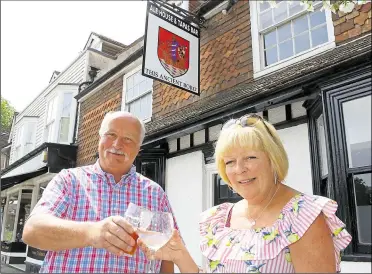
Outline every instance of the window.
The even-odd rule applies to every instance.
[[[240,195],[236,192],[228,187],[227,183],[223,181],[221,177],[217,174],[214,174],[214,195],[215,193],[214,205],[218,205],[226,202],[230,202],[234,203],[242,199]]]
[[[57,101],[57,96],[55,96],[48,102],[47,111],[46,125],[45,132],[45,141],[48,142],[52,142],[54,133],[54,125],[56,117],[57,108],[57,104],[58,100]]]
[[[70,123],[71,112],[72,96],[73,98],[72,93],[64,93],[63,101],[62,110],[60,121],[59,136],[58,141],[62,143],[67,142],[68,142]]]
[[[27,122],[24,139],[24,148],[23,155],[25,155],[30,152],[35,148],[35,144],[36,130],[37,124],[34,120],[34,122],[29,121],[31,122]]]
[[[348,176],[353,183],[355,204],[356,206],[355,211],[357,228],[358,242],[362,245],[371,244],[371,219],[372,199],[371,164],[371,113],[371,95],[367,96],[342,103],[343,118],[346,138],[348,170]]]
[[[372,242],[371,237],[372,186],[371,177],[372,172],[371,155],[372,144],[371,133],[371,114],[372,116],[370,66],[362,66],[346,72],[337,74],[326,83],[319,83],[324,120],[328,163],[328,187],[327,191],[332,199],[336,200],[338,204],[338,216],[342,219],[353,238],[352,243],[345,249],[342,259],[347,260],[370,261],[371,247]],[[318,178],[323,175],[323,163],[313,159],[313,174],[320,174],[314,177],[314,194],[322,194]],[[315,122],[311,122],[309,133],[313,136],[316,129]],[[316,146],[311,144],[312,149],[323,145]],[[322,156],[322,151],[317,153]]]
[[[299,1],[281,1],[276,8],[271,8],[269,3],[265,0],[262,4],[257,1],[249,1],[251,6],[252,34],[252,42],[254,61],[254,71],[258,72],[265,69],[268,72],[281,68],[285,65],[290,64],[285,62],[289,61],[306,53],[309,53],[316,49],[321,48],[325,50],[324,46],[334,41],[333,25],[330,11],[320,10],[322,5],[321,1],[317,1],[314,12],[310,12],[306,11],[305,6],[301,5]]]
[[[22,146],[22,139],[24,128],[23,124],[22,126],[21,124],[20,126],[17,130],[16,137],[15,152],[14,159],[17,160],[22,157],[22,150],[21,152]]]
[[[138,117],[146,121],[150,119],[152,114],[152,91],[153,79],[142,76],[140,69],[134,73],[124,76],[124,80],[125,84],[124,86],[125,90],[125,96],[122,97],[126,99],[123,105],[125,109]]]

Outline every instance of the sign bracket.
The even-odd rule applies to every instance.
[[[175,3],[171,4],[168,3],[164,1],[160,1],[150,0],[148,1],[160,7],[164,7],[174,12],[178,15],[182,16],[185,21],[188,21],[197,25],[201,28],[206,28],[203,24],[207,21],[204,17],[188,11],[175,5]]]

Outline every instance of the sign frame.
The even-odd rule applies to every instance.
[[[182,18],[182,15],[172,10],[164,5],[157,3],[152,0],[148,0],[147,3],[146,13],[145,34],[143,55],[142,66],[142,75],[144,76],[177,88],[193,94],[194,95],[200,96],[200,29],[199,25],[193,24],[193,25]],[[177,22],[181,22],[186,25],[189,25],[198,30],[198,35],[193,34],[189,32],[189,34],[194,36],[198,39],[197,46],[197,51],[198,55],[197,59],[197,74],[198,72],[197,81],[197,92],[192,91],[186,88],[167,81],[151,75],[145,72],[146,66],[146,55],[148,43],[147,44],[148,30],[149,14],[151,13],[152,16],[155,16],[164,21],[174,26],[183,31],[188,32],[183,29],[174,22],[169,20],[166,20],[160,16],[151,11],[151,5],[161,10],[164,14],[171,14],[172,16],[177,18]],[[161,65],[162,69],[165,68]]]

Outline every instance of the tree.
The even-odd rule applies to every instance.
[[[10,104],[7,100],[2,97],[1,98],[1,131],[9,131],[11,127],[13,116],[15,111],[14,107],[10,105]]]
[[[347,13],[351,12],[354,8],[356,4],[360,4],[358,5],[364,4],[368,2],[371,2],[371,0],[322,0],[323,5],[321,9],[328,9],[335,13],[339,11],[346,13]],[[310,11],[314,11],[314,7],[315,1],[309,0],[299,0],[301,1],[301,5],[305,5],[307,10]],[[271,7],[276,7],[279,1],[275,0],[267,0],[268,1]],[[259,0],[259,2],[264,2],[263,0]],[[287,1],[290,2],[294,2],[292,1]]]

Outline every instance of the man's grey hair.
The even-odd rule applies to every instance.
[[[144,139],[146,131],[145,128],[145,126],[142,120],[136,116],[127,111],[111,111],[107,113],[106,113],[103,120],[102,121],[99,131],[99,135],[102,137],[108,130],[109,123],[114,119],[120,117],[131,117],[135,119],[139,122],[141,128],[140,137],[140,145],[141,145]]]

